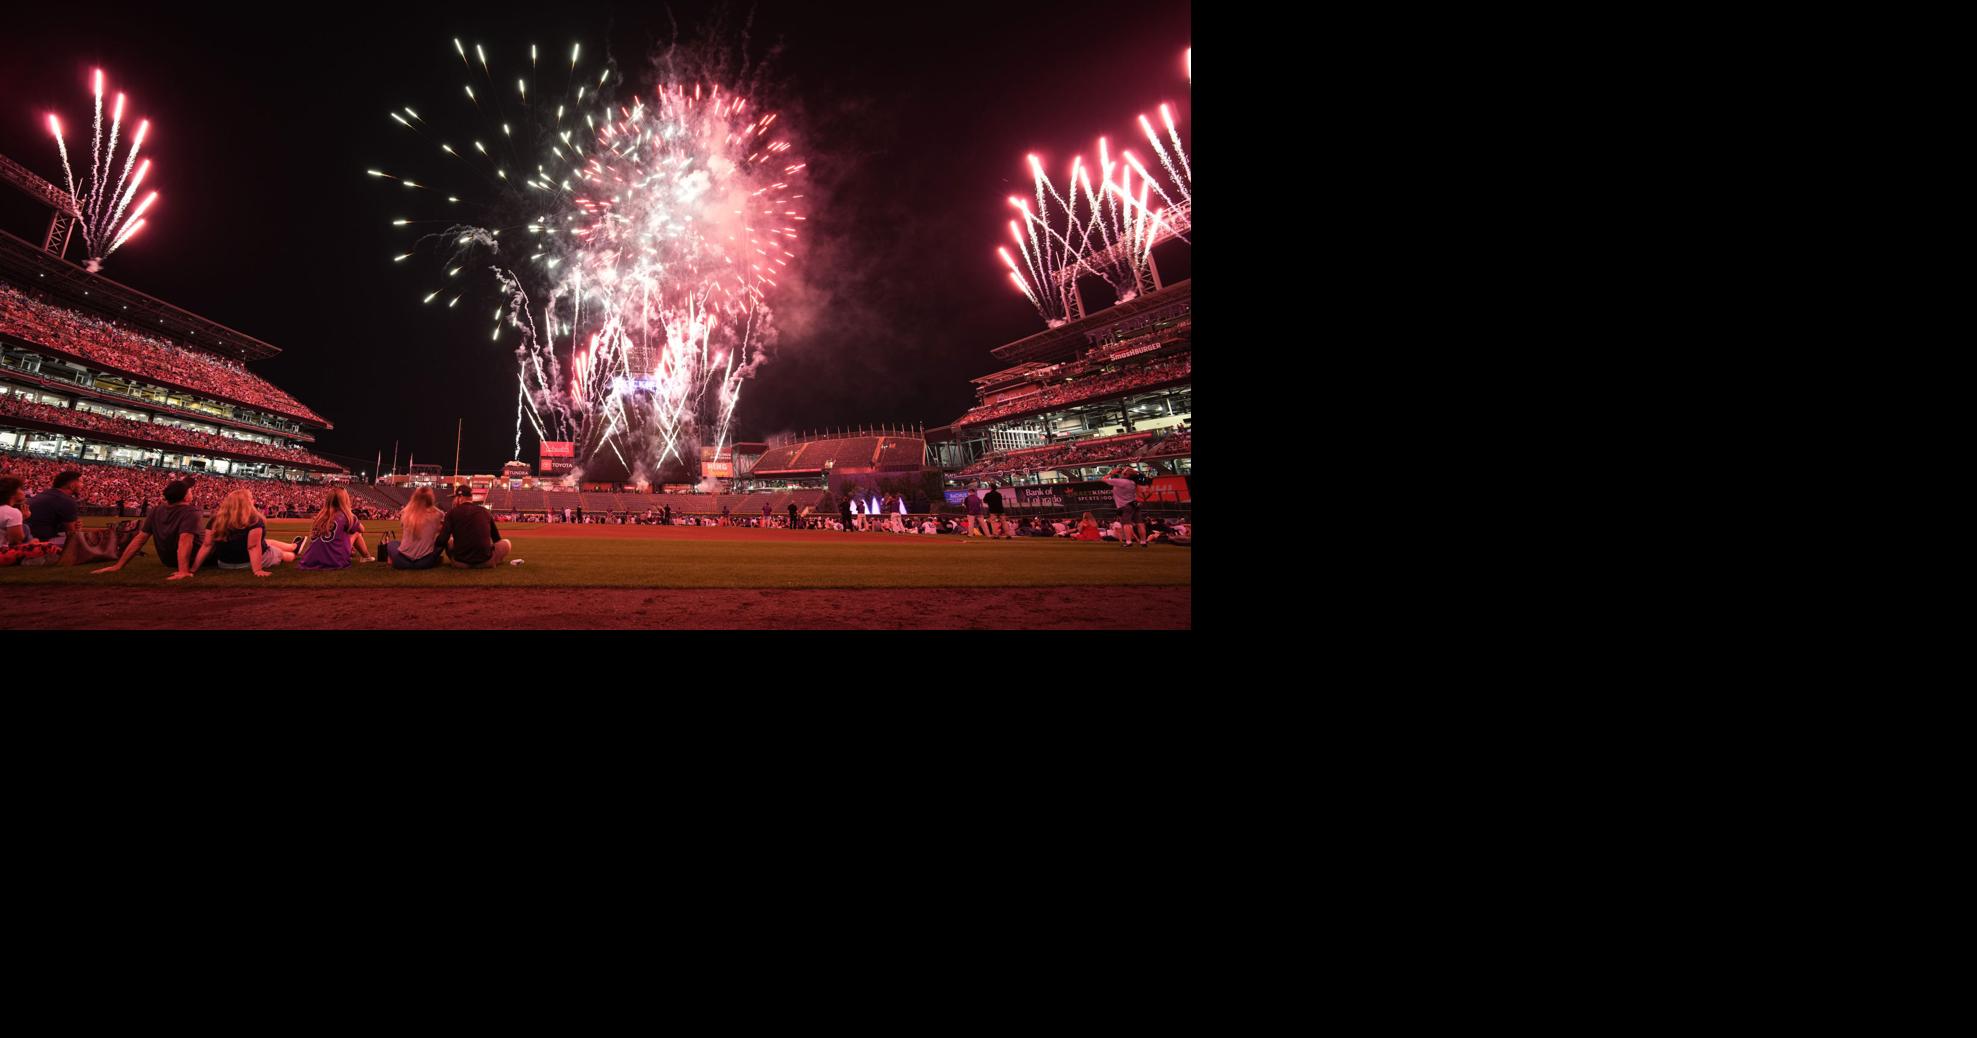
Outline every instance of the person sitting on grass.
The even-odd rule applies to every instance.
[[[468,486],[457,487],[454,504],[443,520],[436,542],[447,555],[451,566],[458,568],[493,568],[505,560],[512,549],[511,541],[501,538],[491,516],[486,509],[474,503]]]
[[[296,547],[299,557],[298,567],[303,570],[320,571],[347,569],[352,563],[353,557],[364,562],[376,561],[368,552],[362,536],[364,527],[352,512],[348,492],[340,487],[333,487],[326,493],[322,507],[313,519],[307,538],[296,538]]]
[[[256,577],[270,577],[272,568],[295,559],[293,547],[266,540],[265,516],[255,508],[251,492],[243,489],[228,493],[216,510],[205,534],[205,538],[192,567],[197,572],[211,557],[221,569],[251,569]]]
[[[82,473],[76,470],[64,470],[57,474],[49,489],[31,498],[26,505],[25,520],[32,539],[58,545],[65,545],[68,536],[80,529],[80,513],[77,500],[81,493],[80,484]]]
[[[165,504],[149,513],[120,558],[112,565],[92,571],[93,574],[113,573],[121,570],[139,551],[147,539],[156,539],[160,561],[175,571],[166,579],[173,581],[193,577],[197,542],[200,536],[200,516],[197,508],[185,503],[193,481],[189,479],[167,483],[163,492]]]
[[[12,477],[0,478],[0,551],[26,541],[27,535],[24,516],[19,507],[25,502],[22,480]]]
[[[380,546],[394,570],[422,570],[436,567],[442,561],[437,539],[445,516],[437,509],[435,498],[429,487],[419,487],[413,494],[400,516],[404,528],[402,539],[386,541]]]
[[[1083,516],[1076,533],[1074,539],[1081,541],[1097,541],[1101,539],[1100,529],[1092,513],[1088,511]]]

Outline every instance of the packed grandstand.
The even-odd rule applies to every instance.
[[[235,487],[251,488],[269,515],[297,514],[320,498],[320,480],[348,478],[343,467],[306,447],[329,421],[246,367],[246,359],[273,356],[278,349],[98,275],[87,275],[58,256],[0,231],[0,470],[38,488],[63,468],[84,472],[81,503],[107,509],[121,504],[134,513],[159,499],[165,484],[187,473],[201,474],[193,502],[210,506]]]
[[[991,351],[1012,366],[975,380],[978,403],[948,426],[928,431],[929,446],[945,471],[962,481],[992,480],[1015,485],[1091,481],[1120,463],[1133,462],[1157,475],[1191,475],[1191,281],[1183,281]]]

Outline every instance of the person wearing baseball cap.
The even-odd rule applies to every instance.
[[[489,510],[474,502],[471,489],[464,484],[455,489],[454,504],[445,517],[435,543],[445,551],[451,566],[458,568],[492,568],[501,564],[512,550],[512,542],[501,538]]]

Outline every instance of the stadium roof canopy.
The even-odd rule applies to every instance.
[[[1047,366],[1039,362],[1026,362],[1003,370],[971,380],[974,384],[981,385],[1013,380],[1018,376]]]
[[[1089,335],[1138,314],[1186,300],[1191,297],[1191,278],[1094,313],[1082,318],[991,350],[994,356],[1007,362],[1048,361],[1072,359]]]
[[[267,359],[282,352],[277,347],[197,315],[98,274],[92,274],[8,232],[0,231],[0,274],[27,288],[38,288],[68,305],[118,320],[135,331],[148,332],[200,350],[245,361]]]

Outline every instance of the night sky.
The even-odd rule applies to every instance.
[[[44,117],[61,114],[73,158],[87,165],[90,70],[99,65],[153,128],[144,147],[160,197],[142,234],[108,260],[104,274],[282,348],[283,355],[253,368],[336,423],[318,447],[364,469],[380,449],[451,465],[456,418],[465,418],[462,469],[492,472],[512,455],[516,392],[512,341],[488,341],[496,289],[486,272],[454,311],[419,303],[444,278],[435,260],[390,261],[417,237],[389,224],[406,211],[403,188],[364,175],[374,167],[446,187],[477,182],[386,115],[408,104],[459,143],[481,135],[461,85],[486,81],[462,67],[450,39],[482,43],[507,90],[535,41],[545,70],[564,65],[576,40],[594,78],[604,45],[631,85],[646,86],[648,57],[678,32],[689,41],[704,36],[715,4],[532,4],[500,17],[494,5],[452,5],[468,14],[408,13],[415,5],[317,5],[267,20],[191,13],[191,5],[16,5],[0,52],[0,151],[59,184],[62,170]],[[1168,101],[1192,146],[1182,51],[1191,45],[1189,3],[1037,5],[1015,18],[1007,5],[796,3],[727,4],[721,39],[738,52],[747,18],[747,54],[768,63],[769,102],[790,120],[813,177],[803,257],[808,305],[792,308],[772,358],[745,387],[737,415],[738,439],[860,422],[945,425],[973,402],[968,380],[999,368],[989,349],[1044,329],[1040,317],[1010,284],[993,249],[1007,240],[1008,196],[1033,193],[1023,156],[1035,150],[1060,182],[1073,154],[1092,154],[1096,138],[1139,139],[1134,117]],[[0,227],[38,242],[46,213],[9,187],[0,187]],[[1169,282],[1188,276],[1187,245],[1171,242],[1155,253]],[[524,460],[535,460],[532,434],[524,432]]]

